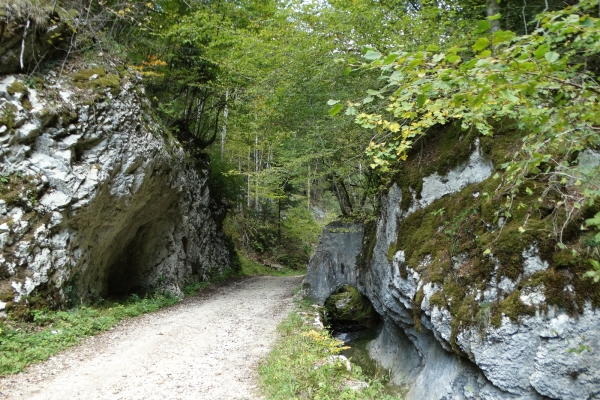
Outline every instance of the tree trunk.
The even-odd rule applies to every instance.
[[[347,216],[352,213],[353,209],[350,198],[343,181],[340,177],[333,173],[330,177],[331,188],[335,195],[337,199],[341,209],[342,215]]]
[[[311,170],[310,163],[308,164],[307,183],[307,208],[310,212],[311,194]]]
[[[221,160],[223,160],[224,154],[226,137],[227,131],[228,109],[228,104],[227,104],[229,96],[229,89],[227,89],[226,92],[225,101],[226,99],[225,104],[223,112],[223,116],[224,120],[221,135]]]
[[[251,162],[250,164],[251,158],[251,149],[248,150],[247,161],[247,205],[248,209],[250,208],[251,204],[251,198],[252,194],[251,189]]]
[[[487,17],[490,17],[496,15],[500,13],[500,9],[499,0],[487,0],[487,8],[486,13]],[[499,19],[498,19],[490,21],[491,25],[491,27],[490,31],[492,34],[497,31],[501,28]]]

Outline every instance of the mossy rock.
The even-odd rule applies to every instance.
[[[13,96],[18,93],[23,93],[27,94],[28,92],[27,87],[21,81],[17,80],[15,80],[9,87],[8,85],[7,91],[9,95]]]
[[[17,112],[17,107],[11,103],[5,103],[3,110],[0,110],[0,125],[5,125],[11,133],[16,127],[15,113]]]
[[[368,299],[361,295],[359,291],[354,286],[346,285],[328,298],[325,303],[325,307],[329,315],[329,319],[341,321],[354,321],[365,326],[372,326],[379,318]]]
[[[81,70],[72,75],[75,86],[81,89],[92,89],[96,91],[103,91],[108,88],[113,95],[117,95],[119,93],[121,86],[121,77],[117,74],[107,74],[103,67],[95,67],[97,68]],[[89,80],[96,75],[95,79]]]
[[[526,315],[530,316],[535,315],[536,309],[535,307],[524,304],[520,299],[521,291],[517,289],[512,292],[507,298],[497,303],[492,306],[492,313],[491,322],[494,327],[498,327],[501,325],[502,315],[509,317],[512,322],[517,323],[519,322],[521,317]]]
[[[24,97],[21,103],[24,109],[28,110],[26,111],[30,111],[34,108],[33,107],[31,103],[28,98],[29,97]]]
[[[102,77],[106,76],[106,72],[104,68],[98,67],[95,68],[79,70],[72,75],[72,79],[76,82],[89,81],[92,76],[97,75],[100,77]]]
[[[469,158],[474,149],[476,135],[472,132],[461,131],[460,124],[448,124],[434,128],[426,136],[419,138],[420,142],[414,144],[408,155],[408,159],[395,167],[395,172],[392,178],[392,182],[396,183],[402,192],[402,201],[401,208],[406,211],[410,206],[412,199],[411,189],[415,194],[417,199],[421,199],[422,184],[423,178],[436,173],[442,176],[446,174],[452,169],[466,162]]]
[[[15,293],[11,286],[6,281],[6,288],[2,289],[0,292],[0,301],[5,302],[13,301]]]
[[[119,91],[121,86],[120,85],[120,79],[119,75],[115,74],[110,74],[90,82],[92,86],[97,89],[109,88],[112,94],[116,95]]]
[[[18,174],[12,174],[4,177],[5,182],[0,183],[0,199],[4,200],[9,206],[18,205],[22,205],[22,197],[28,197],[35,194],[36,186],[31,176],[26,176]]]

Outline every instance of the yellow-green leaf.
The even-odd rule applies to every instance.
[[[490,44],[490,43],[489,39],[485,38],[481,37],[483,38],[479,38],[472,47],[475,52],[478,52],[483,50],[487,48]]]
[[[341,104],[335,104],[329,111],[330,116],[332,116],[332,117],[336,115],[343,109],[343,105]]]

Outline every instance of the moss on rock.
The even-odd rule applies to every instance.
[[[15,80],[12,84],[7,87],[7,90],[8,94],[12,96],[18,93],[26,93],[28,92],[27,88],[21,81],[17,80]]]
[[[324,304],[328,314],[328,319],[339,321],[353,321],[365,326],[373,326],[379,319],[379,318],[368,299],[361,294],[354,286],[346,285],[335,293],[330,296]]]
[[[405,278],[408,267],[421,273],[422,283],[437,283],[442,289],[430,297],[429,305],[447,309],[452,316],[452,343],[460,330],[475,326],[483,333],[488,324],[500,326],[503,314],[516,323],[524,316],[547,311],[549,306],[555,306],[573,315],[582,311],[587,301],[595,307],[600,307],[600,284],[584,278],[583,274],[590,269],[587,258],[600,256],[600,243],[595,242],[592,234],[582,234],[580,229],[585,219],[593,217],[600,207],[586,207],[565,226],[563,239],[574,252],[560,250],[555,239],[556,226],[561,226],[565,219],[557,205],[558,198],[541,194],[544,186],[531,182],[516,192],[499,191],[500,181],[492,177],[478,184],[471,185],[459,192],[442,197],[429,206],[411,214],[402,221],[399,227],[397,240],[389,246],[387,256],[390,261],[398,250],[404,251],[406,261],[400,267],[400,276]],[[408,210],[414,193],[419,199],[423,178],[435,172],[442,175],[466,160],[472,152],[474,137],[450,126],[440,128],[421,149],[418,142],[409,155],[408,160],[398,167],[394,180],[402,191],[402,210]],[[512,158],[521,145],[519,132],[508,127],[497,136],[480,138],[481,148],[497,167]],[[477,294],[497,285],[506,277],[518,286],[512,292],[499,294],[496,299],[487,304]],[[539,289],[545,294],[546,302],[537,307],[524,304],[520,298],[524,288]],[[543,261],[547,262],[549,267],[530,276],[525,273],[525,256],[532,251]],[[417,291],[413,300],[413,310],[416,329],[420,326],[422,291]]]
[[[100,90],[109,89],[114,96],[119,93],[121,85],[121,77],[117,74],[107,74],[104,68],[96,67],[96,68],[80,70],[72,75],[75,86],[81,89],[89,89]]]
[[[95,75],[102,77],[106,76],[106,72],[104,68],[98,67],[97,67],[90,69],[86,69],[80,70],[74,73],[72,76],[73,81],[77,82],[88,81]]]

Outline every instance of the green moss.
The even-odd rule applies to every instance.
[[[420,333],[422,328],[421,319],[420,320],[421,314],[421,304],[423,300],[424,296],[423,287],[416,292],[416,293],[413,299],[412,305],[413,309],[413,316],[415,328],[418,333]]]
[[[441,309],[442,308],[446,308],[447,306],[447,301],[442,291],[437,291],[430,297],[429,302],[431,307],[436,306]]]
[[[330,296],[325,303],[325,307],[328,313],[330,319],[341,321],[354,321],[365,326],[373,326],[379,319],[379,318],[368,299],[361,294],[354,286],[346,285],[335,293]],[[339,304],[344,306],[338,307]]]
[[[513,322],[517,323],[520,321],[520,317],[526,315],[535,315],[536,308],[525,304],[520,300],[521,290],[516,289],[505,299],[497,303],[492,306],[492,324],[497,327],[500,326],[502,315],[506,315]]]
[[[423,178],[435,173],[445,175],[452,169],[466,162],[474,149],[474,141],[476,136],[472,133],[462,131],[459,124],[448,124],[433,130],[414,145],[408,155],[408,159],[395,167],[395,173],[393,179],[402,192],[402,201],[401,206],[403,210],[408,210],[413,197],[411,191],[420,199],[421,195]]]
[[[103,90],[108,88],[113,95],[118,95],[121,86],[120,83],[121,77],[117,74],[107,74],[105,70],[100,67],[95,67],[97,68],[80,70],[72,75],[75,86],[76,86],[82,89],[86,89]],[[93,75],[97,75],[97,79],[89,80]]]
[[[0,112],[0,125],[4,125],[8,128],[9,132],[13,132],[16,127],[15,114],[17,110],[16,106],[10,103],[6,103],[3,108]]]
[[[357,268],[367,268],[373,256],[374,248],[376,244],[376,221],[368,221],[364,226],[364,234],[361,253],[357,257]]]
[[[120,89],[120,79],[119,75],[115,74],[110,74],[90,82],[92,87],[97,88],[109,88],[112,94],[117,95]]]
[[[480,142],[482,151],[491,158],[494,165],[500,165],[511,160],[515,153],[521,149],[523,133],[522,131],[511,126],[499,128],[493,136],[480,136]]]
[[[452,269],[452,266],[449,260],[443,261],[441,263],[439,259],[427,270],[427,278],[430,282],[440,284],[440,285],[444,283],[444,281]]]
[[[451,323],[451,334],[450,343],[456,353],[461,353],[461,352],[456,343],[456,339],[460,330],[473,326],[477,322],[476,317],[480,308],[473,296],[467,296],[456,303],[455,309]],[[455,303],[453,300],[452,303]]]
[[[24,109],[28,110],[26,111],[31,111],[33,108],[30,101],[29,101],[28,97],[24,97],[21,103]]]
[[[456,281],[448,279],[444,285],[442,289],[447,300],[448,304],[448,309],[452,315],[458,315],[464,299],[465,299],[466,294],[465,290],[468,289],[463,285]]]
[[[397,250],[396,251],[396,247],[395,243],[392,243],[388,249],[387,258],[389,262],[391,262]]]
[[[127,68],[125,66],[121,65],[122,66],[117,67],[117,71],[120,77],[122,78],[126,78],[131,77],[131,75]]]
[[[97,75],[100,77],[102,77],[106,76],[106,72],[104,68],[98,67],[95,68],[79,70],[72,75],[72,79],[76,82],[89,81],[89,80],[92,76]]]
[[[3,178],[0,182],[0,199],[4,200],[9,206],[18,205],[24,205],[22,198],[32,198],[35,194],[36,187],[31,176],[24,176],[20,174],[13,174],[6,176],[0,176]]]
[[[8,85],[7,91],[11,96],[15,95],[17,93],[27,93],[27,87],[21,81],[15,80],[9,87]]]
[[[8,302],[13,300],[14,298],[14,289],[13,291],[11,287],[10,289],[6,290],[7,291],[0,292],[0,301],[4,302]]]

